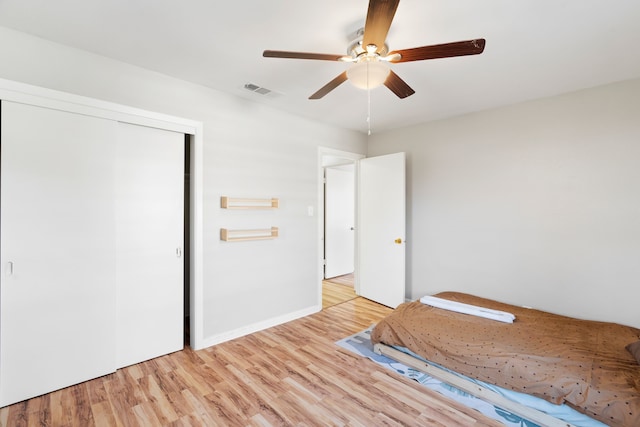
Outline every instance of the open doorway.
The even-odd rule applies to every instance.
[[[321,265],[320,295],[323,309],[357,297],[356,234],[356,187],[357,161],[365,155],[320,148],[320,174],[322,183],[319,196],[321,201],[320,216],[321,222],[320,243]]]

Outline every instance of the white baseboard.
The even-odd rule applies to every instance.
[[[294,320],[319,312],[323,307],[320,305],[316,305],[301,310],[249,325],[227,332],[204,338],[202,347],[195,350],[197,350],[218,344],[253,333]]]

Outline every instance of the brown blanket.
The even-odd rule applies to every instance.
[[[506,304],[462,293],[445,292],[434,296],[451,300],[512,313],[516,316],[515,323],[511,324],[453,312],[423,304],[418,301],[400,305],[393,313],[376,325],[372,333],[372,342],[405,347],[425,358],[464,375],[505,388],[534,395],[556,404],[565,403],[590,416],[612,426],[640,426],[640,366],[624,347],[640,338],[640,329],[611,323],[581,320]]]

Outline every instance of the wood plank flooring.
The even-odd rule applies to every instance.
[[[353,299],[358,296],[353,288],[353,279],[350,281],[340,278],[336,279],[322,280],[322,308],[324,309]]]
[[[349,286],[353,288],[355,283],[355,278],[354,273],[349,273],[351,274],[348,274],[331,278],[324,280],[332,283],[339,284]]]
[[[359,297],[307,317],[199,351],[185,350],[125,368],[106,376],[0,409],[0,425],[9,427],[34,426],[315,426],[496,426],[502,425],[473,410],[449,401],[443,397],[368,360],[337,347],[334,342],[367,327],[389,313],[390,309]]]

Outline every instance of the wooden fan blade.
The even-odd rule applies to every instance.
[[[364,29],[363,41],[362,45],[365,50],[367,45],[375,45],[377,48],[376,52],[380,52],[384,46],[389,29],[400,0],[370,0],[367,16]]]
[[[416,92],[405,82],[396,74],[392,71],[391,71],[384,83],[384,85],[388,88],[400,98],[402,99],[408,97]]]
[[[347,80],[347,73],[346,71],[339,75],[308,98],[311,99],[319,99],[323,97],[331,91]]]
[[[339,61],[344,55],[323,54],[317,53],[294,52],[284,51],[268,50],[263,51],[263,57],[285,58],[298,59],[324,60],[331,61]]]
[[[396,63],[451,57],[462,56],[479,54],[483,52],[485,45],[485,39],[475,39],[471,40],[449,43],[394,51],[389,53],[390,56],[396,53],[401,55],[400,59],[390,61]]]

